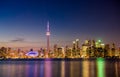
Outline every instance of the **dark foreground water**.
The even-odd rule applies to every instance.
[[[118,59],[117,61],[113,60],[105,60],[101,58],[97,58],[99,59],[91,60],[81,60],[73,61],[75,60],[69,61],[60,60],[52,61],[0,61],[0,77],[120,77],[120,62]]]

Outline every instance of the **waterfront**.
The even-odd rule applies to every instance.
[[[32,61],[0,61],[0,77],[120,77],[120,73],[119,75],[120,69],[120,60],[115,60],[117,59],[111,60],[107,60],[102,58],[98,58],[96,59],[88,59],[72,60],[48,60]]]

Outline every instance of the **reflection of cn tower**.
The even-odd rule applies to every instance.
[[[50,33],[49,24],[49,20],[47,23],[47,30],[46,34],[47,38],[47,47],[46,58],[48,58],[48,53],[50,52],[49,39]]]

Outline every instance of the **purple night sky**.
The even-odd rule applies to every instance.
[[[50,27],[51,35],[50,37],[51,41],[51,46],[54,44],[59,44],[60,46],[69,45],[73,43],[71,42],[77,38],[81,39],[80,40],[80,43],[82,43],[87,39],[95,39],[95,40],[99,39],[103,40],[104,43],[110,43],[114,42],[119,45],[120,41],[120,7],[119,3],[120,3],[118,0],[1,0],[0,3],[0,46],[20,47],[42,47],[46,46],[46,37],[45,32],[46,34],[47,21],[51,22],[50,23]]]

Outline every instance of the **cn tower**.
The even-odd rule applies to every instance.
[[[49,24],[49,20],[47,23],[47,30],[46,34],[47,38],[47,49],[46,56],[48,59],[48,54],[50,51],[50,46],[48,45],[50,45],[49,41],[50,33]]]

